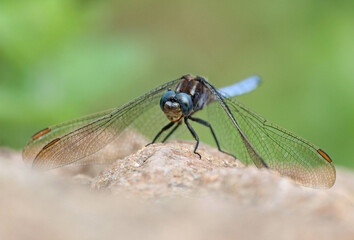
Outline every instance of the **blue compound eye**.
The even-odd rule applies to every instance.
[[[185,93],[178,93],[177,92],[176,97],[179,103],[182,110],[184,116],[189,116],[193,109],[193,105],[192,101],[191,96]]]
[[[164,106],[167,101],[171,101],[171,100],[176,98],[176,93],[173,91],[167,91],[161,98],[160,102],[160,106],[162,110],[164,110]]]

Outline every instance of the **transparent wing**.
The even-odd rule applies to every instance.
[[[162,95],[166,92],[168,88],[174,88],[180,79],[177,79],[160,86],[122,106],[113,110],[108,110],[101,113],[95,114],[48,128],[50,131],[45,129],[34,135],[25,147],[23,154],[24,159],[28,162],[32,162],[33,167],[41,169],[50,169],[72,164],[81,164],[81,162],[87,162],[87,157],[91,156],[107,146],[128,128],[134,129],[141,133],[150,140],[168,121],[159,107],[159,102]]]
[[[44,129],[33,135],[31,139],[27,142],[22,153],[22,157],[25,162],[31,164],[37,155],[43,147],[53,140],[69,132],[89,123],[96,119],[100,118],[114,111],[116,109],[111,109],[93,114],[82,117],[62,123],[54,125]]]
[[[209,117],[213,127],[217,134],[219,140],[224,148],[246,164],[254,163],[258,167],[267,167],[293,179],[302,185],[321,188],[326,188],[330,187],[334,184],[336,176],[334,165],[328,155],[316,146],[302,138],[266,120],[257,114],[248,109],[234,98],[224,98],[218,94],[213,86],[206,82],[207,86],[216,94],[219,101],[211,103],[208,107],[209,111]]]

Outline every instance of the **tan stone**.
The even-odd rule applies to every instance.
[[[354,176],[352,171],[339,169],[335,186],[328,190],[319,190],[298,186],[289,179],[272,172],[244,166],[237,161],[213,148],[202,144],[198,150],[203,159],[193,154],[194,142],[174,141],[170,143],[151,145],[110,165],[104,166],[69,167],[47,172],[38,172],[30,169],[23,164],[19,153],[6,149],[0,149],[0,239],[173,239],[341,239],[354,239]]]

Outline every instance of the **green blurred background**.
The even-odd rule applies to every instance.
[[[354,26],[353,1],[306,0],[292,1],[160,1],[86,1],[52,0],[12,1],[0,2],[0,145],[20,149],[35,132],[50,125],[91,113],[120,105],[152,88],[187,73],[205,76],[217,87],[233,83],[250,75],[259,74],[264,82],[256,92],[238,98],[244,103],[264,117],[309,140],[324,149],[333,159],[335,164],[354,167],[354,159],[351,152],[354,145],[354,41]]]

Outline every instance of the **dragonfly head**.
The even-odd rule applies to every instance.
[[[178,122],[184,116],[188,116],[192,113],[193,107],[191,96],[185,93],[177,93],[173,91],[169,90],[162,97],[160,101],[160,106],[162,110],[170,121],[174,122]]]

